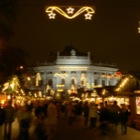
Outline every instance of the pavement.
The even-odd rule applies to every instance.
[[[60,123],[58,127],[58,132],[55,140],[79,140],[77,139],[84,140],[116,140],[139,140],[140,138],[140,131],[137,130],[132,128],[128,127],[126,135],[122,135],[121,130],[121,126],[119,125],[118,124],[117,129],[114,127],[110,126],[110,130],[108,134],[107,135],[103,135],[100,130],[99,127],[96,129],[92,131],[88,128],[84,128],[83,125],[83,118],[81,119],[77,119],[72,125],[68,125],[65,120],[64,118]]]
[[[103,135],[98,127],[97,129],[96,129],[92,131],[88,128],[84,128],[83,125],[83,117],[75,118],[77,119],[70,125],[68,125],[67,120],[64,116],[60,118],[58,122],[57,131],[55,138],[52,140],[126,140],[140,140],[140,131],[133,128],[128,127],[126,135],[122,135],[121,132],[121,127],[119,126],[118,125],[117,129],[113,127],[110,127],[110,130],[108,134],[107,135]],[[17,119],[13,122],[12,129],[12,139],[10,140],[17,140],[17,139],[19,132],[19,127]],[[1,137],[0,140],[2,140]]]

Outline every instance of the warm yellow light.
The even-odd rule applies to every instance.
[[[14,83],[11,83],[10,86],[13,90],[14,88]]]
[[[36,86],[39,86],[39,81],[42,80],[41,74],[38,72],[36,75]]]
[[[27,80],[30,81],[32,79],[29,77],[27,77]]]
[[[65,87],[65,85],[63,84],[57,84],[56,87],[61,88],[61,87]]]
[[[113,96],[108,99],[111,101],[115,100],[115,96],[114,98]]]
[[[56,96],[59,97],[60,97],[60,94],[57,93]]]
[[[68,14],[73,14],[75,9],[71,7],[70,7],[66,9]]]
[[[7,99],[9,99],[10,101],[11,97],[10,94],[9,96],[8,94]]]
[[[5,100],[1,100],[1,101],[2,106],[5,102]]]
[[[38,93],[39,97],[42,97],[42,92],[40,90]]]
[[[20,66],[20,69],[23,69],[23,66]]]
[[[67,92],[68,92],[69,95],[71,92],[70,88]]]
[[[55,73],[54,76],[57,77],[57,76],[65,79],[68,75],[67,73]]]
[[[37,95],[38,94],[34,93],[34,96],[37,97]]]
[[[64,10],[57,6],[50,6],[46,8],[45,12],[48,13],[49,18],[51,19],[55,19],[56,14],[53,12],[56,12],[68,19],[73,19],[80,15],[80,14],[85,13],[85,19],[90,20],[91,20],[93,13],[95,13],[94,9],[92,7],[88,6],[84,6],[79,9],[79,10],[74,13],[75,9],[71,7],[69,7],[66,9],[67,11],[66,13]]]
[[[65,90],[61,89],[56,90],[59,92],[63,92]]]
[[[82,94],[81,96],[83,99],[84,95],[84,94]]]
[[[140,26],[138,29],[138,33],[140,33]]]
[[[106,91],[105,88],[102,92],[102,95],[105,95]]]
[[[97,93],[95,89],[91,94],[92,97],[95,97],[99,95]]]
[[[91,98],[90,101],[93,102],[95,101],[95,98]]]
[[[21,90],[20,90],[23,95],[24,93],[23,89],[22,88]]]
[[[88,93],[86,93],[85,95],[86,99],[88,97]]]

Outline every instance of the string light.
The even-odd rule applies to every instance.
[[[56,15],[56,13],[58,13],[68,19],[73,19],[80,15],[80,14],[85,13],[84,15],[86,20],[91,20],[92,18],[92,16],[95,12],[93,8],[89,6],[84,6],[80,8],[80,9],[76,11],[73,7],[64,7],[67,9],[63,10],[61,7],[55,6],[51,6],[47,7],[45,12],[48,13],[49,19],[55,19]],[[77,12],[74,12],[75,11]]]

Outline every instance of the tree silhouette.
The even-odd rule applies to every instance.
[[[13,74],[19,74],[19,72],[17,68],[22,65],[26,66],[26,61],[27,53],[23,50],[17,47],[13,46],[11,46],[9,41],[14,33],[14,29],[13,27],[14,23],[16,20],[16,16],[18,5],[18,0],[0,0],[0,84],[4,82],[7,78]]]
[[[27,59],[28,55],[25,51],[20,48],[14,47],[8,47],[4,49],[2,54],[0,56],[0,71],[1,75],[0,79],[0,83],[2,83],[10,76],[14,74],[16,74],[21,75],[21,71],[20,71],[19,67],[22,66],[26,67],[27,66],[27,62],[26,57]]]

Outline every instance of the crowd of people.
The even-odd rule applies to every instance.
[[[92,131],[97,128],[97,122],[98,120],[99,127],[103,134],[108,134],[112,128],[116,128],[117,131],[117,127],[119,123],[121,125],[121,129],[122,135],[126,135],[127,133],[127,126],[128,118],[130,114],[130,110],[128,108],[125,104],[117,105],[117,101],[114,101],[113,104],[109,105],[108,104],[106,100],[105,103],[101,103],[98,105],[93,102],[89,104],[89,107],[86,102],[84,106],[85,125],[86,128],[88,124],[89,123],[90,130]],[[88,120],[90,121],[87,121]]]
[[[24,105],[20,106],[19,106],[15,104],[13,105],[11,101],[7,101],[9,102],[6,102],[4,107],[0,109],[0,137],[4,139],[5,140],[11,140],[12,130],[12,125],[16,118],[18,123],[19,129],[19,133],[17,137],[17,140],[28,140],[32,139],[37,140],[52,140],[55,134],[58,116],[57,108],[55,103],[51,101],[52,102],[47,102],[39,101],[29,104],[25,103]]]
[[[91,131],[95,131],[98,127],[104,135],[108,134],[110,130],[109,131],[109,126],[111,125],[115,127],[117,127],[119,123],[121,126],[121,131],[123,135],[128,133],[127,132],[127,125],[128,117],[130,114],[130,112],[125,104],[118,106],[116,101],[112,104],[111,105],[106,102],[98,104],[94,102],[78,102],[80,101],[75,102],[69,101],[61,103],[62,102],[48,101],[40,101],[32,102],[29,104],[25,103],[24,106],[17,106],[16,103],[13,107],[12,102],[8,101],[4,107],[5,108],[0,108],[0,135],[1,139],[2,137],[6,140],[11,140],[12,127],[12,123],[17,119],[19,126],[19,134],[17,138],[19,140],[28,140],[32,139],[37,140],[53,140],[55,137],[57,131],[57,127],[58,121],[61,118],[62,114],[66,118],[67,124],[67,125],[71,125],[75,122],[74,121],[79,119],[83,116],[83,127],[87,128]],[[99,124],[97,127],[97,123]]]
[[[97,104],[94,102],[89,102],[85,101],[87,102],[81,102],[75,103],[69,102],[66,106],[66,112],[68,120],[68,124],[72,124],[73,121],[78,118],[82,115],[84,117],[83,122],[83,124],[85,128],[89,128],[92,131],[96,130],[98,127],[104,135],[108,134],[112,128],[116,130],[119,123],[121,125],[121,129],[122,135],[126,135],[127,133],[127,127],[128,119],[130,114],[130,110],[127,105],[124,104],[118,105],[116,100],[112,104],[108,104],[108,102],[107,101]]]

